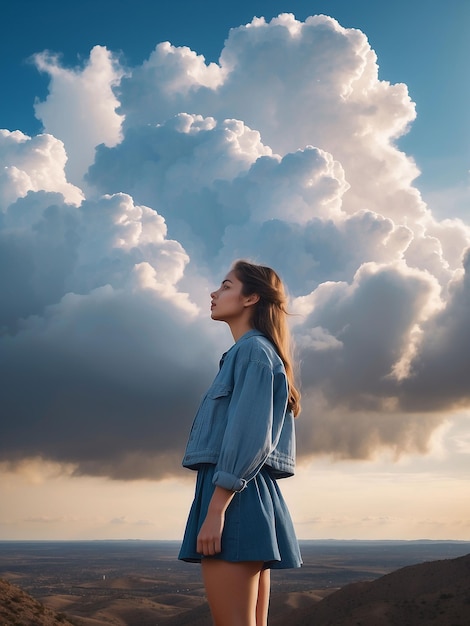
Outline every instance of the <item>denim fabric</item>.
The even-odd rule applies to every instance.
[[[265,568],[281,569],[299,567],[302,562],[299,547],[291,517],[277,482],[272,476],[272,471],[265,465],[252,480],[248,482],[245,489],[235,494],[225,513],[223,531],[221,541],[221,552],[211,557],[203,557],[197,550],[197,537],[205,519],[214,489],[212,482],[215,466],[207,463],[199,468],[196,484],[195,496],[191,508],[178,558],[188,562],[200,562],[202,558],[220,559],[228,562],[251,561],[263,561]]]
[[[276,479],[293,475],[295,467],[295,443],[294,420],[292,412],[287,410],[288,388],[284,366],[272,343],[259,331],[251,330],[244,335],[223,355],[218,374],[203,399],[194,420],[182,465],[197,470],[201,464],[210,463],[215,465],[213,484],[235,491],[243,491],[247,482],[253,478],[264,464],[270,467]]]

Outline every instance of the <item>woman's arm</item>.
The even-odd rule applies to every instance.
[[[211,556],[221,552],[221,539],[225,518],[225,512],[233,497],[235,492],[216,486],[209,505],[207,514],[197,538],[197,552],[206,556]]]
[[[270,365],[259,360],[240,360],[235,369],[233,391],[227,411],[227,420],[213,479],[214,484],[233,491],[242,491],[246,485],[258,472],[278,442],[284,420],[287,400],[287,385],[283,372],[274,373]]]

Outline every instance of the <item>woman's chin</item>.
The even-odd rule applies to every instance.
[[[212,310],[211,312],[211,316],[212,320],[219,321],[223,321],[223,319],[219,316],[215,310]]]

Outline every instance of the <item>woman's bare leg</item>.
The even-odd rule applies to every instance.
[[[206,594],[215,626],[257,626],[257,606],[260,581],[260,574],[263,566],[263,562],[243,562],[233,563],[217,559],[205,558],[202,561],[202,571]]]
[[[256,608],[256,626],[267,626],[268,622],[268,614],[270,594],[270,569],[265,569],[260,572],[257,603]]]

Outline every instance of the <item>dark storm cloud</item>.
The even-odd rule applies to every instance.
[[[77,464],[77,472],[131,478],[145,476],[161,476],[174,470],[179,463],[182,443],[190,426],[195,406],[216,366],[213,360],[207,358],[193,339],[200,331],[197,323],[186,323],[170,303],[158,301],[150,291],[131,296],[104,287],[86,296],[68,296],[60,303],[49,308],[43,318],[30,318],[14,336],[3,337],[1,341],[2,418],[2,436],[0,442],[0,458],[15,463],[23,458],[38,456],[60,462]]]

